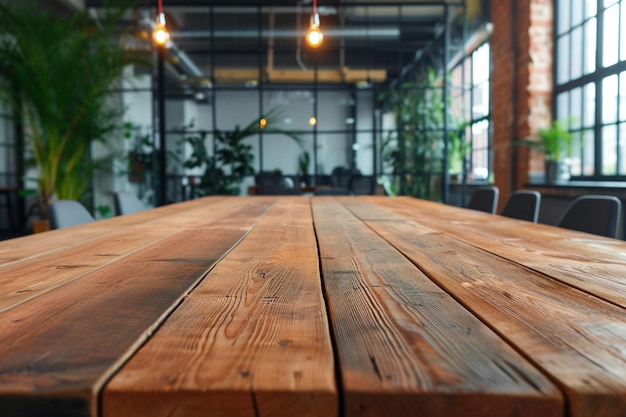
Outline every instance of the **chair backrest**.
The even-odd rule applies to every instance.
[[[142,211],[146,210],[146,208],[136,195],[132,193],[124,191],[119,191],[114,194],[114,202],[115,210],[117,215],[124,215]]]
[[[538,191],[526,190],[518,190],[510,195],[501,214],[507,217],[534,222],[537,223],[540,209],[541,194]]]
[[[619,222],[621,214],[621,202],[616,196],[592,195],[585,195],[577,198],[570,203],[563,216],[558,223],[559,227],[590,233],[613,238],[617,237],[618,233]]]
[[[82,204],[76,201],[70,200],[58,200],[51,203],[48,208],[48,216],[50,225],[50,229],[59,229],[82,224],[92,222],[95,220]]]
[[[496,213],[497,205],[498,201],[499,191],[498,187],[494,186],[485,186],[477,189],[473,194],[467,206],[467,208],[494,214]]]
[[[258,195],[297,195],[301,194],[300,187],[292,178],[284,176],[280,173],[268,172],[258,173],[256,177],[256,182],[258,189]]]
[[[337,166],[332,170],[331,175],[331,184],[333,188],[350,188],[350,178],[354,175],[360,174],[360,171],[356,169],[352,169],[348,167],[341,166]]]
[[[376,178],[372,176],[367,176],[359,174],[355,174],[350,177],[349,184],[349,188],[353,195],[371,195],[375,194],[376,184],[377,186]]]

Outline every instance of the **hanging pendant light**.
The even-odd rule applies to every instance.
[[[167,29],[165,16],[163,12],[162,4],[162,0],[158,0],[158,12],[156,20],[156,25],[152,33],[152,37],[155,44],[159,46],[165,46],[170,39],[170,35]]]
[[[323,42],[323,34],[320,29],[320,22],[319,15],[317,11],[317,0],[313,0],[313,8],[311,17],[310,22],[310,26],[306,35],[306,42],[310,47],[315,48],[319,47]]]

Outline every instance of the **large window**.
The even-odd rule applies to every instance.
[[[555,118],[568,122],[575,138],[575,144],[572,162],[572,175],[577,176],[595,178],[617,177],[626,175],[626,0],[556,0],[555,17]]]
[[[0,188],[6,189],[18,186],[17,159],[14,126],[10,119],[10,114],[0,105]],[[16,194],[5,194],[0,199],[0,230],[17,229],[17,218],[15,218],[15,210],[11,211],[10,204],[14,204],[17,202],[7,199],[12,196],[14,199]]]
[[[456,119],[467,124],[464,135],[464,139],[468,149],[466,165],[469,180],[477,181],[488,180],[491,169],[490,110],[489,88],[490,74],[490,47],[488,43],[484,43],[452,70],[452,95],[453,111]]]

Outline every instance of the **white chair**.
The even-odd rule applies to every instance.
[[[51,230],[64,228],[91,222],[95,221],[94,217],[93,217],[81,203],[71,200],[58,200],[50,203],[48,210],[48,215],[50,227]]]
[[[146,210],[146,208],[140,200],[133,194],[129,192],[123,191],[119,191],[114,194],[114,203],[116,215],[124,215],[138,212]]]

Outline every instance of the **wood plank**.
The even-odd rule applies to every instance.
[[[343,200],[344,204],[360,216],[379,219],[366,221],[367,225],[399,250],[441,287],[507,340],[559,385],[567,397],[567,415],[573,417],[624,417],[626,410],[626,317],[623,309],[517,264],[439,232],[424,234],[424,223],[432,224],[432,220],[422,216],[420,226],[404,218],[399,219],[391,213],[374,215],[360,202],[352,202]],[[519,248],[525,248],[522,241]]]
[[[154,331],[158,326],[215,263],[239,241],[273,203],[260,201],[238,211],[231,209],[231,218],[238,223],[227,223],[223,226],[211,224],[204,230],[184,230],[144,250],[134,253],[58,288],[0,314],[0,413],[3,417],[24,416],[98,416],[98,392],[108,378]],[[185,217],[185,212],[181,211],[178,216]]]
[[[103,392],[103,413],[105,417],[132,416],[137,417],[186,416],[273,416],[336,416],[338,408],[334,374],[332,348],[321,287],[316,244],[307,198],[282,198],[240,244],[219,263],[150,340],[109,383]]]
[[[418,223],[427,216],[429,220],[428,227],[446,233],[473,245],[552,277],[562,282],[622,307],[626,308],[626,276],[623,272],[626,268],[626,242],[550,226],[536,224],[438,204],[414,199],[381,199],[375,200],[368,199]]]
[[[205,206],[185,203],[166,211],[167,216],[155,216],[149,211],[123,217],[135,216],[134,225],[126,221],[122,222],[123,227],[116,226],[108,233],[100,233],[99,237],[91,237],[60,248],[56,250],[50,250],[41,254],[34,253],[27,257],[0,266],[0,313],[19,304],[73,281],[96,269],[103,267],[135,252],[157,243],[162,239],[186,229],[194,229],[218,224],[223,227],[228,224],[238,225],[237,210],[233,209],[232,200],[219,198],[215,199],[204,199]],[[247,216],[254,214],[254,210],[266,211],[271,200],[247,201],[239,205],[241,215]],[[50,235],[58,234],[62,237],[72,237],[73,231],[68,229],[50,232]],[[37,235],[31,239],[36,247],[38,242]]]
[[[54,252],[66,247],[74,246],[88,240],[100,237],[117,229],[124,229],[128,227],[151,221],[158,222],[168,216],[176,216],[183,210],[190,210],[194,207],[204,207],[205,212],[211,212],[207,206],[221,202],[224,198],[214,197],[206,200],[194,200],[174,205],[165,206],[128,215],[99,220],[95,222],[66,229],[57,230],[0,241],[0,265],[18,261],[30,257],[43,255]]]
[[[314,197],[313,210],[319,246],[323,278],[339,362],[346,416],[413,416],[446,417],[563,416],[564,408],[562,396],[555,386],[499,337],[432,282],[401,254],[369,229],[332,198]]]

